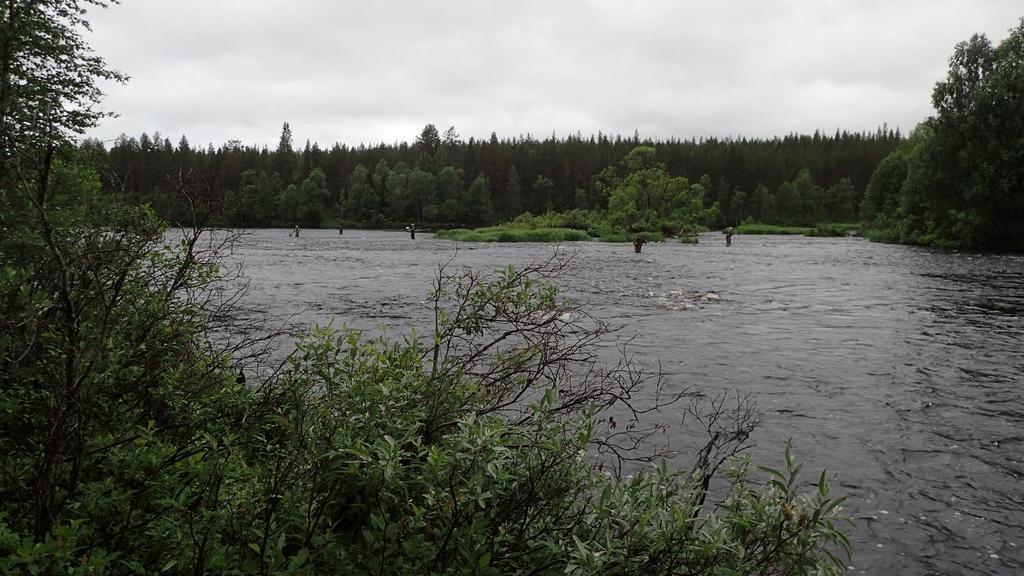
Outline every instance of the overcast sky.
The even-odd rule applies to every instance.
[[[237,139],[245,143],[276,146],[282,122],[290,122],[297,146],[309,139],[322,145],[412,141],[426,123],[455,128],[464,137],[565,134],[578,132],[668,137],[734,136],[765,137],[793,132],[873,130],[884,123],[907,131],[931,112],[930,95],[934,83],[944,76],[953,45],[979,31],[998,43],[1024,14],[1022,0],[967,0],[531,1],[439,0],[430,2],[361,0],[124,0],[121,5],[91,12],[93,47],[111,66],[132,77],[126,85],[108,85],[104,108],[120,114],[89,134],[104,139],[158,130],[175,141],[184,133],[195,146]]]

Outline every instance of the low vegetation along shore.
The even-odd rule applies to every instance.
[[[521,228],[505,226],[497,226],[477,229],[464,229],[438,230],[436,234],[438,238],[469,242],[554,242],[585,241],[598,240],[604,242],[632,242],[638,237],[647,242],[659,242],[665,239],[660,232],[641,232],[637,233],[621,232],[608,232],[596,237],[584,230],[565,228]]]
[[[733,229],[735,234],[760,235],[799,235],[821,237],[841,237],[859,235],[862,226],[857,223],[824,223],[813,226],[784,226],[755,223],[743,223]]]
[[[534,229],[497,226],[471,230],[465,229],[437,230],[437,238],[471,242],[554,242],[585,241],[591,239],[587,231],[565,228],[538,228]]]
[[[608,232],[591,234],[587,231],[569,228],[525,228],[510,226],[497,226],[475,229],[447,229],[437,230],[437,238],[468,242],[561,242],[598,240],[604,242],[633,242],[637,237],[647,242],[662,242],[666,236],[660,232],[643,231],[639,232]],[[736,234],[759,235],[799,235],[819,237],[843,237],[860,235],[861,224],[824,223],[814,226],[783,226],[754,223],[746,223],[729,230]],[[696,234],[679,236],[678,240],[683,243],[696,243]]]

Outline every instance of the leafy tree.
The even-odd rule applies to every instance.
[[[12,180],[11,170],[47,171],[57,147],[92,126],[106,114],[97,109],[100,96],[99,81],[123,81],[125,77],[108,69],[102,59],[93,54],[79,31],[85,26],[84,14],[87,6],[106,6],[102,0],[4,0],[0,5],[0,25],[4,33],[0,46],[0,185],[6,189]]]
[[[769,222],[774,220],[775,216],[775,206],[776,198],[771,193],[767,186],[759,183],[753,194],[754,210],[753,217],[760,222]]]
[[[388,162],[384,159],[380,159],[372,171],[371,180],[371,184],[381,199],[387,199],[387,191],[388,178],[391,172]]]
[[[836,184],[828,188],[825,194],[824,210],[826,219],[832,222],[852,222],[857,219],[858,213],[856,206],[856,202],[857,194],[850,179],[844,177]]]
[[[692,184],[684,177],[673,177],[668,174],[666,166],[655,159],[655,148],[648,146],[638,146],[624,158],[620,166],[625,175],[621,177],[611,171],[603,171],[594,187],[610,189],[607,214],[607,220],[612,232],[657,232],[665,234],[691,233],[714,217],[714,211],[705,208],[705,194],[710,181],[703,177],[699,183]]]
[[[729,218],[727,223],[736,224],[740,223],[748,216],[747,207],[747,193],[740,189],[736,188],[732,190],[729,208]]]
[[[541,213],[553,211],[554,207],[552,198],[554,190],[554,182],[549,178],[542,175],[538,175],[531,188],[531,206],[535,212]]]
[[[386,181],[383,186],[390,216],[393,220],[402,221],[415,217],[410,186],[410,171],[407,165],[403,163],[399,163],[387,174]]]
[[[868,221],[876,221],[884,215],[894,215],[898,202],[900,190],[907,173],[905,151],[901,149],[892,153],[883,160],[872,175],[863,199],[862,210],[863,217]]]
[[[789,225],[811,225],[824,220],[824,193],[820,186],[815,183],[810,174],[806,168],[801,170],[793,180],[782,185],[776,196],[776,217],[781,223]]]
[[[608,221],[613,230],[630,231],[641,218],[641,214],[637,208],[635,202],[628,189],[624,188],[616,188],[612,193],[608,203],[607,216]]]
[[[487,223],[493,218],[493,207],[491,199],[491,193],[488,179],[483,174],[479,174],[472,182],[467,192],[467,209],[466,216],[469,223],[476,225]]]
[[[1024,131],[1024,76],[1020,72],[1024,63],[1024,23],[1024,18],[996,48],[982,34],[958,44],[951,59],[947,78],[937,83],[931,99],[937,113],[917,128],[911,138],[882,162],[871,179],[864,203],[865,216],[874,227],[876,237],[906,242],[984,248],[1018,248],[1024,246],[1024,144],[1019,135]]]
[[[438,154],[441,148],[441,140],[436,127],[434,124],[427,124],[416,139],[415,146],[418,153],[417,166],[432,173],[436,173],[438,166]]]
[[[372,222],[380,217],[380,200],[375,189],[370,183],[369,171],[363,165],[357,165],[349,177],[345,202],[345,216],[351,219],[362,222]]]
[[[426,207],[436,203],[437,195],[437,178],[431,173],[418,168],[414,168],[409,172],[408,183],[412,213],[408,215],[418,221],[424,221]]]
[[[230,222],[235,225],[246,226],[254,226],[262,223],[263,211],[258,203],[259,192],[258,188],[259,174],[254,170],[250,169],[241,174],[241,184],[238,193],[238,201],[236,209],[230,218]]]
[[[302,183],[299,190],[300,203],[297,215],[298,220],[303,227],[315,228],[319,226],[326,213],[328,198],[326,176],[320,169],[316,167]]]
[[[287,226],[306,226],[302,219],[303,205],[303,197],[298,185],[294,184],[290,184],[283,190],[277,203],[280,213],[280,217]]]
[[[603,207],[608,205],[611,192],[617,184],[619,176],[615,167],[611,166],[607,166],[592,177],[589,188],[590,204],[597,207]]]
[[[278,201],[282,192],[282,182],[276,173],[269,175],[261,171],[257,177],[256,186],[256,199],[254,213],[258,215],[259,221],[261,225],[268,225],[276,223],[280,224],[279,220]]]
[[[462,222],[465,203],[462,177],[455,169],[449,166],[442,169],[438,175],[437,182],[438,193],[437,198],[438,204],[434,212],[437,219],[443,222]]]

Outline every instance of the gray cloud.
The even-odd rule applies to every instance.
[[[290,121],[297,140],[352,144],[412,140],[426,122],[455,127],[465,137],[536,135],[601,132],[658,136],[770,136],[794,131],[873,130],[882,123],[908,130],[931,112],[929,97],[934,82],[943,76],[954,44],[979,31],[998,42],[1024,13],[1017,0],[887,0],[785,0],[697,2],[645,1],[381,1],[343,2],[304,0],[125,0],[123,5],[91,12],[93,46],[113,67],[133,77],[127,85],[107,85],[105,107],[120,114],[90,134],[104,139],[156,129],[174,138],[185,133],[195,145],[236,139],[255,144],[275,144],[282,121]]]

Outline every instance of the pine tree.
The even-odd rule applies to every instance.
[[[286,183],[293,181],[295,171],[297,163],[296,153],[294,149],[292,132],[288,122],[284,122],[282,126],[282,130],[275,156],[276,162],[276,171],[280,178]]]

